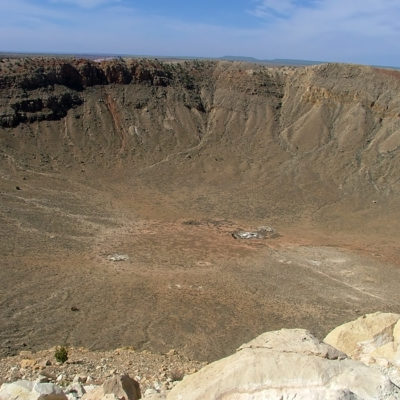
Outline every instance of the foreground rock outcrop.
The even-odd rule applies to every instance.
[[[369,368],[361,363],[347,358],[343,353],[326,344],[321,343],[306,330],[284,330],[266,333],[239,348],[235,354],[211,364],[195,374],[187,377],[171,391],[167,398],[169,400],[198,400],[217,399],[254,400],[263,399],[276,400],[293,399],[316,400],[334,399],[341,400],[347,399],[386,400],[399,398],[400,392],[387,376],[376,369]]]
[[[400,390],[393,372],[399,365],[398,349],[400,314],[376,313],[367,315],[339,327],[332,331],[325,340],[335,346],[320,341],[305,329],[285,329],[265,333],[240,347],[235,354],[210,364],[194,374],[185,376],[180,383],[174,382],[172,390],[155,386],[147,388],[128,375],[115,373],[100,383],[93,385],[78,375],[68,384],[62,379],[57,378],[58,386],[42,375],[37,378],[35,382],[24,380],[3,384],[0,389],[0,400],[136,400],[141,398],[149,400],[212,400],[216,399],[233,400],[394,400],[400,399]]]
[[[325,337],[324,341],[347,354],[351,358],[355,360],[359,360],[367,365],[376,366],[385,371],[396,384],[400,387],[400,315],[391,313],[381,313],[377,313],[364,315],[356,320],[342,325],[336,328]]]

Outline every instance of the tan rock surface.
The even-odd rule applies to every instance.
[[[103,398],[105,394],[104,393],[103,388],[100,386],[86,393],[82,396],[82,400],[98,400]]]
[[[393,337],[395,342],[400,344],[400,319],[396,324],[393,330]]]
[[[105,395],[112,394],[119,398],[123,398],[126,400],[137,400],[141,398],[141,393],[139,385],[136,381],[127,375],[118,376],[118,375],[110,378],[105,381],[102,386]]]
[[[248,349],[246,348],[254,349],[261,348],[270,349],[275,351],[301,353],[302,354],[313,355],[329,359],[342,359],[346,358],[346,355],[340,351],[324,343],[322,343],[309,332],[309,331],[301,329],[283,329],[279,331],[267,332],[258,336],[257,338],[247,343],[240,346],[238,350]]]
[[[372,314],[365,315],[355,320],[342,325],[334,329],[325,337],[324,342],[342,351],[351,357],[360,357],[366,353],[370,353],[376,349],[388,343],[393,342],[394,338],[393,334],[396,324],[400,318],[399,314],[377,312]]]
[[[25,368],[23,369],[30,368],[34,368],[36,365],[36,361],[31,359],[22,359],[20,363],[21,368]]]
[[[324,341],[334,347],[341,350],[353,359],[361,361],[368,365],[373,365],[383,368],[390,376],[393,381],[398,385],[400,384],[400,349],[399,332],[400,314],[382,313],[378,312],[371,314],[365,315],[355,320],[340,326],[336,328],[325,337]]]
[[[320,343],[305,330],[288,331],[284,330],[265,334],[239,349],[234,355],[210,364],[197,373],[187,377],[168,394],[167,400],[212,400],[216,399],[233,400],[258,400],[265,399],[274,400],[283,399],[326,400],[362,399],[369,400],[397,399],[400,393],[387,377],[376,369],[372,369],[359,362],[348,359],[328,359],[343,356],[326,344]]]

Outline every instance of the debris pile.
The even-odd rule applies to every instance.
[[[279,237],[277,233],[272,227],[268,226],[262,226],[257,229],[258,230],[251,231],[239,230],[232,233],[233,238],[238,239],[263,239]]]
[[[129,260],[129,256],[125,254],[112,254],[113,255],[110,255],[106,258],[110,261],[117,262],[125,261]]]

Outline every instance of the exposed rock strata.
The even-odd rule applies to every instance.
[[[6,75],[0,79],[0,90],[7,90],[16,92],[18,98],[11,105],[0,113],[0,127],[12,127],[24,122],[31,122],[45,120],[56,120],[66,116],[69,109],[78,105],[82,104],[83,100],[78,93],[91,86],[116,84],[120,85],[141,84],[164,87],[173,84],[181,84],[192,91],[196,91],[195,78],[182,68],[172,66],[154,61],[150,61],[108,62],[98,63],[85,60],[72,60],[68,62],[58,59],[47,59],[43,60],[31,59],[24,59],[24,68]],[[46,92],[55,93],[55,95],[47,95]],[[49,98],[44,100],[43,96]]]
[[[222,160],[229,154],[232,165],[239,164],[245,154],[252,163],[258,164],[258,159],[267,157],[268,163],[258,165],[261,175],[264,168],[269,171],[269,179],[274,180],[278,174],[283,181],[295,173],[301,176],[294,184],[301,187],[314,180],[320,181],[323,189],[333,199],[349,191],[362,179],[364,188],[368,186],[381,193],[398,192],[398,158],[400,120],[398,91],[400,87],[400,73],[360,66],[328,64],[304,68],[269,68],[238,63],[211,62],[162,63],[155,60],[117,60],[98,63],[86,60],[39,59],[22,59],[20,68],[7,69],[7,59],[2,62],[3,73],[0,82],[0,127],[6,128],[43,121],[55,121],[65,119],[61,125],[40,125],[44,130],[39,134],[42,139],[48,129],[59,142],[53,149],[41,148],[41,152],[66,163],[77,147],[90,152],[95,164],[104,160],[104,151],[111,160],[117,154],[129,164],[154,165],[165,160],[196,158],[203,153],[206,162],[208,153],[212,147]],[[22,149],[20,143],[8,144],[7,133],[0,139],[12,147],[5,153],[17,158]],[[96,151],[86,147],[96,137]],[[290,190],[285,183],[283,188],[290,197]],[[322,168],[314,168],[323,161],[327,164]],[[223,166],[232,168],[227,159]],[[294,162],[297,166],[297,171],[292,171]],[[62,136],[70,138],[66,143]],[[316,193],[315,202],[321,195]]]
[[[187,377],[171,391],[167,398],[171,400],[243,399],[250,400],[267,399],[272,400],[293,399],[316,400],[335,399],[339,400],[352,399],[378,400],[382,399],[396,399],[400,393],[387,377],[379,371],[366,367],[362,363],[347,359],[344,354],[328,345],[321,343],[305,330],[282,330],[267,333],[240,347],[236,354],[211,364],[195,374]]]

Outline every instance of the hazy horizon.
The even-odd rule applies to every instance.
[[[0,51],[6,52],[69,54],[104,54],[141,55],[165,57],[193,57],[218,58],[229,55],[240,57],[252,57],[262,60],[285,59],[395,66],[400,66],[399,38],[400,28],[400,3],[394,0],[284,0],[237,0],[216,2],[211,0],[190,3],[179,0],[164,1],[158,0],[137,1],[131,0],[16,0],[12,2],[0,0],[0,11],[4,18],[0,30]]]

